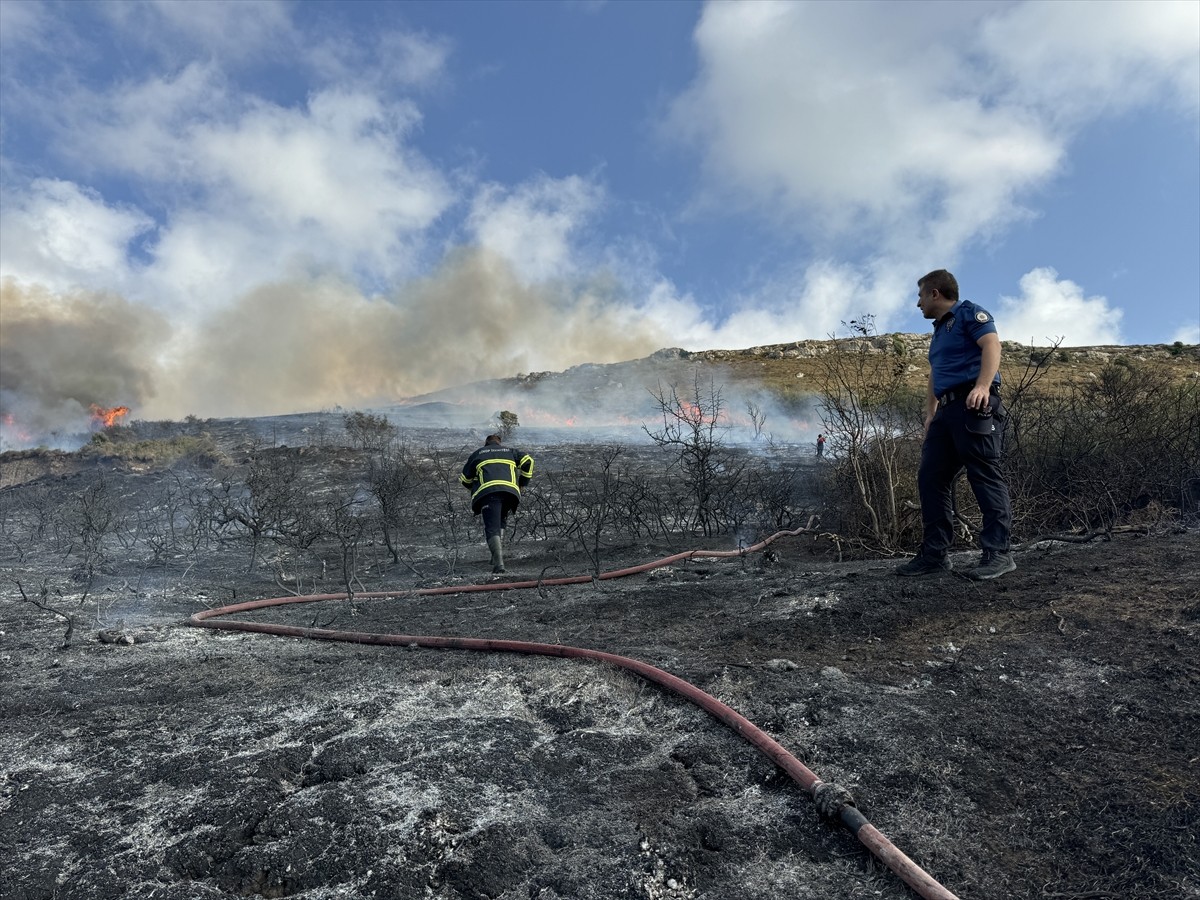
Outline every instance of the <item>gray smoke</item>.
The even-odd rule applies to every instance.
[[[413,398],[411,403],[379,409],[398,425],[466,427],[480,431],[494,425],[499,409],[517,413],[523,438],[544,444],[562,441],[648,442],[645,429],[660,431],[664,423],[657,394],[670,399],[672,387],[681,400],[699,400],[700,408],[708,413],[719,402],[718,437],[724,442],[750,448],[812,442],[822,425],[813,399],[785,403],[753,382],[736,378],[718,363],[697,363],[676,352],[662,350],[644,359],[612,364],[582,364],[560,372],[546,372],[452,388]]]
[[[560,369],[586,360],[609,361],[643,356],[664,345],[661,330],[614,312],[596,290],[523,284],[503,259],[481,249],[453,253],[433,276],[412,283],[395,296],[368,297],[342,280],[331,278],[263,286],[206,320],[180,353],[171,390],[154,407],[164,415],[261,415],[344,406],[374,406],[450,385],[541,369]]]
[[[66,296],[6,280],[3,286],[3,352],[0,356],[0,401],[6,447],[44,443],[49,432],[86,429],[88,404],[132,406],[132,418],[259,416],[341,407],[375,407],[451,385],[538,370],[562,369],[583,362],[607,362],[645,356],[669,342],[666,334],[613,299],[611,285],[524,284],[504,259],[480,248],[454,251],[436,272],[389,295],[368,296],[344,280],[332,276],[263,285],[194,323],[171,330],[161,314],[109,294],[78,292]]]
[[[164,318],[156,313],[133,305],[118,295],[80,291],[57,295],[39,287],[22,287],[9,278],[0,281],[0,448],[44,445],[73,448],[79,441],[77,435],[89,431],[92,405],[143,407],[154,398],[156,386],[156,354],[170,331]]]

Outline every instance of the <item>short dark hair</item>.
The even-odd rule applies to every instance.
[[[499,434],[491,434],[486,437],[485,441],[485,445],[501,444],[502,440],[502,436]]]
[[[917,282],[919,289],[927,287],[931,290],[937,290],[940,294],[953,302],[957,302],[959,297],[958,283],[953,274],[944,269],[939,269],[925,275]]]

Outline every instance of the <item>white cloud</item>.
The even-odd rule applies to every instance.
[[[302,268],[306,261],[294,240],[280,245],[280,232],[261,227],[247,217],[203,210],[182,210],[173,217],[154,247],[154,259],[144,268],[136,296],[142,302],[187,318],[226,304],[243,292],[279,277],[290,268]]]
[[[94,190],[66,181],[54,179],[36,179],[25,194],[5,193],[0,211],[0,272],[29,284],[36,283],[54,289],[66,289],[84,284],[94,289],[120,289],[127,284],[130,272],[127,262],[127,249],[130,242],[153,227],[153,220],[134,208],[110,205]]]
[[[1156,0],[1152,3],[1111,1],[1087,4],[1033,2],[1014,5],[984,22],[980,44],[996,66],[997,88],[1018,103],[1035,107],[1048,118],[1070,121],[1108,111],[1119,111],[1135,103],[1175,102],[1194,115],[1200,111],[1200,5],[1192,0]]]
[[[372,93],[332,89],[311,94],[305,107],[286,107],[246,97],[227,96],[220,75],[207,66],[190,65],[173,78],[153,78],[104,97],[86,97],[90,112],[70,123],[77,155],[86,153],[96,167],[158,181],[167,194],[181,195],[195,205],[225,201],[250,216],[289,230],[312,224],[335,242],[374,245],[365,255],[381,258],[391,252],[389,237],[396,232],[425,229],[451,200],[444,178],[404,141],[421,118],[414,105],[406,101],[386,102]]]
[[[738,348],[809,339],[824,339],[845,332],[842,323],[879,309],[903,288],[891,271],[858,267],[822,259],[787,277],[783,277],[742,298],[730,314],[718,321],[689,294],[681,294],[670,281],[661,280],[648,289],[639,313],[671,337],[672,343],[685,349]],[[885,322],[877,319],[879,330],[884,330]]]
[[[168,75],[149,75],[140,81],[93,90],[81,89],[59,97],[50,113],[55,116],[56,145],[59,152],[78,165],[94,172],[127,174],[169,186],[178,197],[181,186],[196,182],[196,155],[191,145],[193,136],[213,122],[232,120],[245,100],[232,95],[221,71],[210,63],[193,62]]]
[[[947,259],[979,232],[1025,214],[1016,196],[1056,172],[1063,151],[1059,140],[1019,109],[992,104],[966,81],[967,59],[952,49],[992,7],[985,4],[937,4],[936,9],[905,4],[720,4],[709,4],[695,33],[703,68],[697,81],[675,106],[669,123],[685,135],[702,142],[709,187],[726,203],[738,196],[771,212],[781,225],[809,236],[820,246],[874,245],[889,253],[911,253],[921,248]]]
[[[312,96],[305,111],[261,104],[237,120],[196,128],[189,144],[200,171],[217,190],[226,189],[261,213],[262,218],[288,231],[302,230],[311,225],[342,247],[360,246],[372,266],[386,269],[396,235],[426,229],[451,199],[440,174],[402,144],[405,133],[418,118],[415,108],[406,103],[386,104],[368,94],[327,91]]]
[[[467,223],[478,243],[508,260],[523,279],[531,282],[566,276],[574,267],[572,238],[603,202],[603,189],[578,175],[556,180],[542,176],[510,190],[495,184],[485,185],[474,199]]]
[[[320,16],[315,28],[300,7],[272,0],[205,0],[201,2],[154,0],[150,3],[113,5],[111,14],[125,31],[167,51],[172,41],[188,48],[189,55],[199,49],[207,58],[243,68],[270,59],[310,70],[325,85],[379,90],[387,86],[423,87],[432,84],[443,75],[451,44],[443,38],[383,25],[372,29],[369,34],[351,32],[334,17]]]
[[[694,209],[701,214],[741,207],[781,231],[805,237],[820,254],[880,273],[953,265],[967,248],[1034,214],[1026,206],[1035,191],[1060,172],[1077,129],[1093,118],[1139,104],[1172,105],[1194,113],[1200,109],[1200,4],[1192,2],[1018,3],[709,3],[694,33],[701,71],[672,107],[663,128],[700,149],[704,178]],[[875,311],[887,320],[910,295],[882,294]]]
[[[303,62],[327,82],[336,85],[356,85],[364,89],[382,89],[396,86],[419,88],[434,86],[446,75],[446,64],[451,52],[451,44],[445,38],[394,29],[382,29],[365,41],[361,35],[332,33],[311,36],[303,50]]]
[[[69,172],[71,180],[94,185],[107,196],[130,198],[119,208],[147,228],[156,224],[154,243],[139,247],[136,264],[117,252],[106,257],[118,275],[93,279],[88,286],[108,286],[136,267],[140,280],[130,286],[130,298],[162,307],[218,305],[263,282],[314,269],[340,270],[372,291],[419,272],[430,231],[457,197],[447,177],[414,148],[413,136],[421,121],[419,110],[395,87],[433,84],[443,73],[448,41],[386,26],[352,40],[337,17],[313,16],[291,4],[271,2],[155,3],[36,8],[37,14],[14,14],[4,3],[6,54],[3,81],[6,120],[27,123],[45,148],[37,169]],[[27,216],[9,219],[9,239],[24,247],[36,239],[20,231],[47,227],[47,211],[30,186],[29,176],[5,158],[6,205],[44,217],[39,225]],[[264,65],[287,65],[289,89],[315,75],[316,88],[297,104],[268,100],[272,88],[249,72]],[[80,266],[58,256],[59,273],[40,267],[49,284],[72,283]],[[127,49],[129,69],[92,66],[103,42],[117,55]],[[52,32],[63,47],[83,46],[83,52],[62,53],[38,36]],[[101,228],[91,240],[102,245],[110,231]],[[14,42],[21,54],[6,52]]]
[[[162,306],[176,302],[187,308],[220,303],[265,281],[293,274],[298,266],[337,269],[378,285],[414,272],[428,230],[455,199],[445,177],[407,143],[420,115],[409,101],[386,101],[368,92],[333,89],[312,94],[304,107],[285,107],[229,92],[221,74],[209,65],[193,64],[170,77],[155,76],[111,92],[82,94],[66,105],[60,134],[72,155],[103,175],[114,173],[135,179],[141,193],[162,210],[157,239],[144,266],[143,298]],[[119,268],[126,263],[111,253],[108,261]],[[147,216],[137,218],[147,228]]]
[[[53,30],[53,24],[45,6],[33,3],[10,2],[0,4],[0,46],[6,54],[19,52],[24,49],[45,50],[49,46]]]
[[[264,57],[281,58],[296,42],[288,6],[279,0],[205,0],[201,2],[180,2],[176,0],[150,0],[138,3],[109,3],[98,6],[101,12],[120,32],[168,58],[176,53],[176,47],[185,47],[187,56],[199,52],[209,58],[235,62],[258,61]]]
[[[1200,311],[1197,311],[1197,321],[1182,324],[1169,338],[1170,342],[1180,342],[1190,345],[1195,345],[1200,344]]]
[[[450,52],[450,43],[442,38],[394,30],[388,30],[380,34],[376,59],[377,65],[382,71],[387,72],[395,83],[411,85],[427,85],[444,74],[445,64]]]
[[[1070,280],[1060,279],[1054,269],[1042,266],[1027,273],[1020,279],[1021,297],[1001,297],[999,309],[995,311],[1002,338],[1045,347],[1061,337],[1064,346],[1112,345],[1121,343],[1120,324],[1123,312],[1109,305],[1107,298],[1100,296],[1085,297],[1083,288]]]

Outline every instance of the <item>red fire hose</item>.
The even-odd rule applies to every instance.
[[[688,682],[645,662],[601,651],[560,645],[521,641],[447,636],[421,636],[344,631],[222,619],[234,613],[290,604],[350,599],[346,593],[269,598],[239,603],[194,614],[185,624],[205,628],[378,645],[505,652],[596,660],[626,669],[687,699],[736,732],[762,752],[811,795],[822,815],[840,820],[872,854],[926,900],[959,900],[916,864],[864,817],[845,788],[824,782],[779,743],[727,705]],[[354,597],[363,599],[525,589],[592,582],[594,576],[574,576],[547,580],[490,583],[396,591],[356,593]],[[779,537],[808,533],[809,527],[777,533],[753,546],[731,551],[691,550],[638,566],[600,573],[597,580],[606,580],[649,571],[684,559],[736,557],[761,550]]]

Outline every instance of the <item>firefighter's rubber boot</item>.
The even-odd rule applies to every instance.
[[[499,535],[495,535],[487,539],[487,544],[491,554],[492,570],[493,574],[500,574],[505,572],[502,547],[502,539]]]

